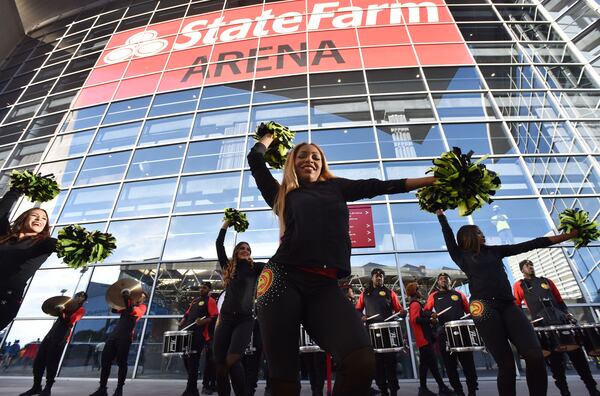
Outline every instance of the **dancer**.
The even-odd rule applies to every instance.
[[[0,253],[2,257],[3,275],[0,282],[0,329],[4,329],[15,317],[20,307],[24,290],[28,281],[55,249],[56,239],[50,237],[49,217],[46,211],[40,208],[32,208],[24,212],[16,218],[12,224],[9,223],[9,215],[14,205],[22,194],[19,190],[10,189],[0,201]]]
[[[33,387],[19,396],[26,396],[35,395],[50,396],[52,386],[54,383],[62,353],[71,336],[74,325],[84,316],[85,312],[83,305],[88,298],[87,293],[82,291],[75,294],[73,298],[77,305],[77,309],[72,312],[65,312],[63,307],[57,319],[50,330],[46,335],[41,343],[33,364]],[[46,386],[42,389],[41,384],[44,371],[46,371]]]
[[[406,312],[400,303],[397,294],[384,285],[385,272],[379,268],[374,268],[371,272],[371,279],[368,285],[360,295],[355,307],[357,311],[362,312],[364,309],[365,315],[360,319],[368,325],[372,323],[380,323],[395,313],[402,312],[401,316],[406,317]],[[375,353],[376,369],[375,381],[383,396],[390,395],[395,396],[399,388],[399,385],[396,373],[397,361],[397,356],[396,352],[391,352],[387,353]],[[376,317],[370,320],[366,318],[376,316]]]
[[[443,272],[438,275],[436,284],[437,290],[430,294],[424,307],[424,310],[431,311],[435,308],[436,313],[451,307],[437,318],[439,326],[443,328],[444,324],[450,321],[458,320],[462,319],[465,313],[469,313],[469,305],[466,296],[461,292],[450,287],[450,277],[447,273]],[[468,393],[469,396],[474,396],[478,387],[477,377],[474,360],[473,352],[448,352],[447,345],[446,333],[442,331],[439,339],[439,347],[450,384],[458,396],[464,396],[464,392],[460,380],[457,368],[459,360],[466,378]]]
[[[250,244],[241,241],[235,246],[231,260],[227,257],[224,246],[224,241],[227,229],[230,225],[230,220],[224,220],[216,242],[216,246],[219,262],[223,272],[223,278],[226,292],[219,316],[220,318],[216,327],[213,346],[217,375],[218,395],[223,396],[230,394],[228,375],[236,396],[245,396],[246,390],[245,372],[241,358],[250,340],[253,327],[254,302],[257,280],[265,264],[252,261]]]
[[[418,396],[435,396],[436,394],[427,388],[427,372],[431,371],[432,375],[437,383],[439,390],[439,395],[451,396],[455,394],[443,381],[438,369],[438,362],[433,348],[434,340],[432,326],[437,324],[436,316],[429,311],[424,311],[420,300],[422,296],[415,281],[405,286],[407,296],[410,300],[409,305],[409,322],[411,326],[419,352],[419,378],[420,384]]]
[[[515,305],[511,287],[502,261],[504,257],[511,256],[562,242],[577,236],[576,229],[570,233],[538,238],[517,244],[491,246],[485,244],[485,237],[477,225],[465,225],[460,228],[455,239],[453,232],[442,210],[437,213],[447,248],[452,259],[468,277],[471,295],[470,310],[473,321],[488,351],[494,358],[498,366],[497,385],[500,396],[516,395],[516,374],[514,358],[509,341],[516,347],[520,355],[524,357],[526,364],[526,377],[530,396],[547,395],[547,376],[540,344],[531,324],[520,308]]]
[[[408,179],[385,181],[375,180],[352,180],[334,177],[329,170],[323,152],[316,144],[299,143],[287,156],[281,185],[271,174],[265,163],[264,154],[273,141],[273,135],[267,132],[250,151],[248,159],[252,174],[263,197],[279,218],[280,242],[278,249],[261,274],[257,292],[257,310],[271,377],[273,395],[294,396],[300,393],[298,353],[299,355],[299,331],[301,322],[313,340],[333,356],[337,363],[337,374],[333,395],[362,395],[366,393],[374,374],[374,354],[366,331],[338,285],[337,279],[350,275],[350,261],[349,214],[346,202],[387,194],[401,193],[432,184],[435,178]]]
[[[209,294],[213,285],[209,282],[202,282],[199,289],[200,297],[193,299],[188,309],[185,313],[179,324],[180,328],[184,328],[193,323],[195,324],[188,330],[192,330],[192,354],[183,356],[184,363],[187,373],[187,384],[182,396],[195,396],[200,395],[197,388],[198,372],[201,354],[205,346],[210,340],[211,335],[209,330],[212,322],[217,318],[218,312],[217,303]]]
[[[536,277],[534,265],[530,260],[524,260],[519,263],[519,267],[524,276],[522,280],[515,282],[513,287],[516,304],[519,308],[524,300],[533,319],[544,318],[539,323],[544,326],[555,325],[562,325],[569,322],[576,323],[576,319],[568,310],[559,291],[552,280],[542,277]],[[578,348],[572,351],[566,352],[573,365],[591,396],[600,396],[596,382],[593,377],[583,348]],[[571,396],[565,374],[565,365],[563,359],[563,353],[553,351],[546,359],[561,396]]]
[[[101,366],[100,387],[93,393],[88,396],[107,396],[107,384],[113,361],[116,360],[118,367],[118,384],[112,396],[122,396],[128,368],[128,356],[130,347],[133,340],[134,330],[136,324],[141,317],[146,313],[147,307],[144,302],[148,296],[145,292],[142,292],[138,301],[132,301],[128,289],[122,292],[124,306],[127,308],[112,311],[121,314],[113,331],[108,337],[102,352],[101,361]]]

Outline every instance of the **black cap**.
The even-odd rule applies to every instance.
[[[201,283],[201,286],[204,286],[208,288],[208,289],[212,289],[212,283],[208,281],[205,281]]]
[[[450,278],[451,278],[449,274],[445,272],[442,272],[438,274],[437,279],[438,279],[443,276]]]
[[[519,262],[519,267],[521,271],[524,265],[529,263],[533,264],[530,259],[526,259]]]
[[[385,276],[385,272],[382,269],[378,268],[373,268],[373,270],[371,272],[371,276],[375,275],[376,274],[380,273]]]

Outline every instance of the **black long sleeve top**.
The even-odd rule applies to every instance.
[[[340,278],[350,275],[351,240],[349,234],[349,211],[346,203],[385,194],[393,194],[406,192],[406,179],[383,181],[376,179],[351,180],[343,178],[333,178],[328,180],[302,184],[296,189],[287,194],[285,204],[284,216],[286,227],[278,249],[271,260],[284,265],[292,266],[326,268],[335,268]],[[269,206],[273,208],[280,184],[271,174],[264,161],[265,145],[257,142],[248,155],[248,161],[252,174],[263,197]]]
[[[479,253],[465,251],[458,246],[453,232],[445,216],[441,215],[437,217],[440,223],[447,248],[452,259],[467,276],[472,299],[493,299],[514,302],[511,286],[502,261],[504,257],[511,256],[539,248],[548,247],[552,244],[549,238],[545,237],[536,238],[525,242],[509,245],[500,245],[492,246],[482,245]]]
[[[43,263],[55,249],[56,239],[52,238],[48,238],[44,240],[37,241],[31,238],[19,239],[15,237],[1,244],[0,245],[0,263],[4,275],[0,281],[0,287],[4,287],[19,291],[24,289],[27,282],[35,273]],[[4,235],[8,232],[10,227],[9,218],[10,213],[20,194],[13,190],[9,190],[0,201],[0,235]]]
[[[264,267],[264,263],[256,262],[251,266],[247,260],[238,260],[234,276],[230,281],[226,289],[225,297],[220,312],[224,314],[230,314],[250,316],[253,314],[255,291],[258,279]],[[229,260],[225,251],[224,244],[227,229],[221,229],[216,241],[216,246],[217,254],[220,266],[224,270],[228,264]]]

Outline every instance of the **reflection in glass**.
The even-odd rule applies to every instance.
[[[86,152],[94,134],[93,129],[72,134],[63,135],[59,135],[55,137],[50,149],[45,159],[50,160],[80,155]]]
[[[236,207],[240,174],[239,172],[209,175],[191,176],[181,178],[177,194],[174,211],[177,213],[194,211],[217,210],[221,210],[228,207]]]
[[[477,71],[474,67],[438,67],[434,68],[424,68],[424,72],[428,85],[431,90],[449,91],[454,90],[477,90],[482,88],[482,86]]]
[[[316,143],[322,148],[326,155],[328,161],[358,160],[369,159],[377,159],[377,151],[374,139],[373,130],[370,128],[355,128],[313,131],[311,135],[311,142]]]
[[[369,87],[370,94],[400,92],[412,92],[425,91],[426,89],[418,68],[407,68],[405,69],[394,69],[368,70],[366,72]]]
[[[153,116],[167,115],[176,113],[192,111],[196,109],[196,105],[200,93],[199,89],[180,91],[158,95],[155,98],[148,115],[152,117]]]
[[[110,257],[106,259],[105,263],[117,263],[131,261],[140,262],[153,260],[157,260],[160,256],[165,235],[165,231],[168,220],[167,218],[151,218],[153,219],[132,220],[111,222],[107,232],[114,234],[118,242],[117,248]]]
[[[113,103],[111,104],[102,123],[104,125],[112,123],[127,121],[141,118],[145,116],[147,108],[150,103],[151,98],[150,96]]]
[[[262,122],[266,122],[274,120],[283,125],[284,125],[293,130],[302,129],[306,129],[308,125],[308,121],[307,104],[303,100],[302,102],[298,102],[281,104],[256,106],[252,108],[249,130],[254,131],[257,126]]]
[[[223,139],[190,143],[187,153],[183,171],[186,173],[207,171],[222,170],[241,168],[244,164],[245,152],[245,138],[234,138],[230,139]]]
[[[379,124],[398,123],[429,121],[434,120],[434,115],[432,110],[432,106],[426,95],[404,95],[400,96],[374,97],[372,99],[375,122]]]
[[[441,138],[438,125],[423,124],[415,125],[381,126],[376,129],[382,158],[407,158],[429,156],[437,156],[442,152],[446,151],[443,140]]]
[[[26,164],[37,162],[41,159],[43,153],[47,146],[49,139],[45,139],[43,140],[38,140],[30,142],[20,143],[16,146],[11,156],[7,162],[5,167],[13,167]]]
[[[494,117],[494,113],[485,93],[466,93],[464,94],[433,94],[432,96],[436,109],[441,120],[478,120]]]
[[[252,87],[252,81],[232,84],[204,87],[198,108],[200,110],[230,106],[249,104]]]
[[[109,182],[121,180],[129,159],[131,152],[129,151],[123,152],[87,157],[77,178],[76,185],[83,185],[87,184]]]
[[[66,188],[70,187],[75,177],[78,168],[81,162],[81,159],[73,159],[75,160],[62,161],[50,163],[45,163],[39,168],[39,172],[44,175],[49,174],[53,174],[57,182],[62,188]]]
[[[130,182],[124,184],[115,209],[113,215],[115,217],[123,217],[144,216],[165,214],[169,212],[171,208],[173,196],[177,182],[176,178],[162,179],[137,182]]]
[[[172,218],[167,237],[163,259],[168,260],[211,259],[216,258],[215,242],[222,222],[223,214],[210,214],[208,215],[176,216]],[[227,249],[233,246],[234,232],[229,232],[226,237],[225,245]]]
[[[247,124],[248,114],[248,107],[234,109],[199,113],[197,114],[192,133],[192,138],[209,138],[232,135],[245,134],[248,130]]]
[[[248,220],[253,226],[242,234],[236,234],[235,242],[238,243],[243,240],[249,243],[252,249],[252,255],[255,260],[266,262],[277,250],[279,243],[279,228],[278,219],[271,210],[266,211],[254,211],[246,213]],[[226,245],[226,251],[229,256],[233,250],[234,245]],[[234,234],[231,228],[228,234]]]
[[[357,124],[365,124],[371,122],[371,118],[367,98],[360,98],[336,99],[314,100],[311,103],[311,126],[316,127],[333,127]]]
[[[167,331],[177,331],[179,319],[173,318],[165,319],[161,318],[159,319],[149,319],[147,325],[141,352],[139,366],[138,370],[136,374],[136,378],[143,378],[162,379],[166,378],[173,379],[183,379],[187,378],[187,373],[184,366],[183,359],[178,356],[162,356],[163,333]],[[201,365],[199,370],[201,374],[205,372],[202,365],[205,359],[202,354],[200,361]]]
[[[8,356],[4,356],[3,367],[3,375],[8,376],[31,376],[31,369],[41,341],[53,325],[54,320],[16,320],[13,324],[4,342],[2,348],[16,348],[20,350],[16,356],[9,360]]]
[[[338,72],[336,73],[316,73],[310,75],[310,87],[311,97],[325,97],[351,95],[362,95],[366,94],[366,88],[362,72]]]
[[[502,182],[501,189],[497,191],[496,196],[504,196],[529,195],[534,193],[531,187],[525,172],[517,158],[491,158],[493,159],[488,159],[483,162],[488,168],[498,173],[500,176]]]
[[[253,103],[262,103],[294,99],[303,99],[307,97],[306,82],[306,75],[300,75],[260,80],[256,80],[254,90]]]
[[[109,215],[118,190],[118,184],[109,185],[85,188],[77,189],[72,190],[66,203],[58,222],[61,223],[76,223],[86,221],[106,219]]]
[[[127,174],[127,178],[136,178],[160,176],[172,174],[176,174],[180,169],[182,157],[186,146],[180,143],[179,145],[163,146],[154,148],[142,149],[136,150]]]
[[[128,147],[135,144],[142,122],[137,122],[135,123],[125,124],[109,127],[100,128],[97,134],[93,144],[90,150],[93,153],[105,151],[110,151]]]
[[[560,153],[583,152],[569,126],[565,123],[559,122],[510,122],[508,126],[521,152],[530,154],[537,153]]]
[[[193,115],[185,115],[183,116],[171,117],[147,121],[142,131],[139,143],[139,145],[143,145],[164,143],[176,140],[181,140],[188,137],[192,123]]]
[[[257,187],[256,182],[250,171],[246,170],[243,174],[243,178],[242,191],[240,199],[240,204],[241,208],[269,208]],[[271,173],[275,179],[281,182],[282,176],[282,171],[280,170],[271,169]]]

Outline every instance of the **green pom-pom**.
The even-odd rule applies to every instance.
[[[239,232],[243,232],[247,230],[249,223],[245,214],[238,210],[232,208],[228,208],[223,212],[225,213],[224,220],[229,220],[230,226],[234,226],[235,231]]]
[[[10,187],[21,192],[33,202],[46,202],[55,198],[60,193],[60,188],[58,184],[55,180],[52,174],[44,176],[38,174],[34,174],[28,170],[20,171],[14,170],[10,176]]]
[[[273,167],[277,169],[282,169],[286,161],[288,153],[294,147],[293,142],[295,136],[295,132],[284,126],[272,121],[266,123],[262,123],[258,126],[253,138],[256,140],[260,140],[266,133],[272,133],[274,141],[271,144],[267,150],[264,157],[266,162]]]
[[[419,204],[422,209],[432,213],[439,209],[445,210],[458,208],[460,216],[467,216],[484,205],[493,202],[492,197],[501,186],[501,181],[496,173],[488,169],[481,163],[487,156],[475,162],[471,162],[472,151],[462,155],[461,148],[454,147],[452,151],[443,153],[440,157],[433,160],[433,167],[429,169],[427,173],[432,173],[437,179],[433,185],[419,189],[417,193]]]
[[[75,224],[65,227],[58,232],[58,238],[56,250],[58,257],[62,259],[70,268],[80,268],[89,264],[104,261],[112,252],[116,247],[116,238],[110,234],[97,231],[90,232],[80,225]]]
[[[600,231],[598,230],[599,224],[590,220],[588,212],[575,208],[573,209],[566,209],[562,212],[559,215],[560,224],[558,229],[567,233],[568,233],[574,230],[578,230],[578,236],[572,239],[574,240],[576,249],[586,246],[591,242],[597,240],[600,236]]]

